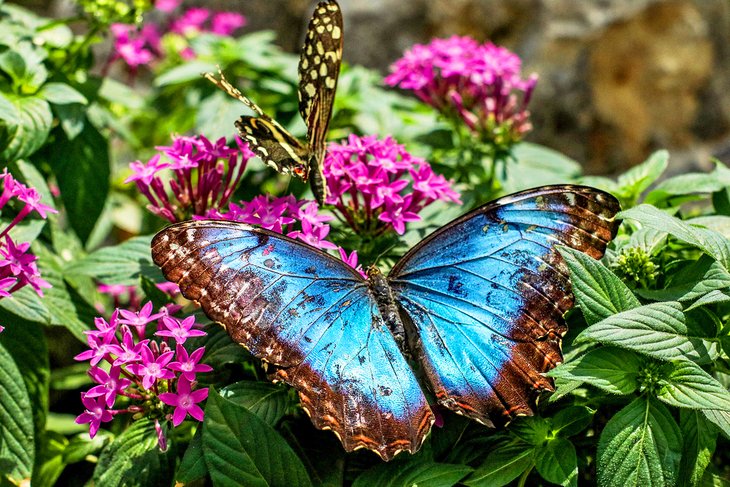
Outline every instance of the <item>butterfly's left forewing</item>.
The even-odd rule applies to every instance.
[[[566,266],[557,250],[558,245],[568,246],[600,259],[618,226],[613,218],[619,209],[618,202],[609,194],[590,188],[575,186],[554,186],[540,188],[512,195],[482,207],[442,228],[415,247],[394,267],[389,278],[399,304],[407,315],[427,377],[439,403],[486,424],[503,423],[518,414],[532,414],[534,397],[539,390],[552,388],[551,381],[542,374],[562,361],[560,339],[566,330],[563,315],[574,303]]]
[[[348,451],[364,447],[374,451],[387,460],[401,450],[416,452],[433,423],[433,415],[419,386],[388,329],[364,280],[352,268],[316,249],[283,236],[234,222],[214,221],[193,221],[170,226],[155,237],[152,244],[153,259],[168,280],[178,283],[184,296],[199,302],[208,316],[224,325],[232,338],[250,350],[252,354],[274,365],[273,379],[286,381],[297,389],[303,407],[318,428],[334,430]]]

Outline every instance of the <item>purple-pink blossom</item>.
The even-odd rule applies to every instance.
[[[193,216],[205,215],[212,209],[223,209],[229,202],[245,170],[248,160],[254,156],[247,144],[238,139],[236,148],[227,147],[224,137],[213,142],[201,135],[193,137],[184,136],[176,137],[171,146],[156,147],[161,153],[152,157],[146,164],[136,161],[130,164],[131,174],[125,182],[135,182],[139,190],[149,201],[148,209],[155,214],[172,222],[188,219]]]
[[[129,413],[136,419],[143,417],[161,418],[160,411],[168,418],[178,419],[172,423],[177,426],[189,412],[196,419],[202,419],[202,409],[195,405],[207,397],[207,389],[196,389],[198,374],[212,371],[212,367],[202,362],[206,347],[199,347],[189,354],[182,344],[189,337],[206,335],[202,330],[196,329],[195,317],[179,318],[172,316],[180,307],[164,307],[154,312],[152,302],[147,302],[138,310],[115,309],[108,321],[103,317],[94,318],[94,329],[85,332],[89,349],[77,355],[76,360],[90,362],[89,374],[95,385],[82,394],[82,402],[86,410],[75,419],[78,424],[89,423],[92,436],[96,434],[101,424],[112,420],[115,415]],[[165,449],[164,428],[158,427],[159,448]],[[176,403],[171,407],[163,400],[163,396]],[[154,340],[143,337],[155,334]],[[129,327],[134,327],[137,333],[132,333]],[[164,396],[173,390],[178,393]]]
[[[191,389],[191,382],[186,379],[181,377],[177,383],[177,393],[164,393],[159,395],[161,401],[175,408],[172,417],[173,426],[178,426],[185,419],[188,414],[198,421],[203,421],[204,411],[196,404],[206,399],[208,395],[208,388],[204,388],[193,391]]]
[[[505,48],[488,42],[481,44],[469,37],[454,36],[446,39],[434,39],[427,45],[416,44],[391,66],[391,73],[384,81],[388,85],[412,91],[422,100],[452,119],[458,119],[484,140],[507,145],[519,140],[531,129],[527,107],[537,80],[536,74],[522,79],[520,58]]]
[[[29,187],[18,181],[5,168],[0,175],[2,191],[0,195],[0,213],[9,204],[16,207],[17,212],[9,224],[0,227],[0,299],[11,297],[14,292],[27,285],[31,286],[39,296],[43,296],[43,289],[51,288],[51,284],[42,278],[37,263],[38,257],[30,252],[31,242],[17,242],[11,237],[10,232],[15,226],[35,212],[43,219],[47,218],[49,213],[58,213],[55,209],[48,205],[41,202],[41,195],[35,188]]]
[[[350,135],[346,142],[330,144],[324,164],[324,172],[329,191],[327,202],[335,207],[335,213],[358,234],[380,235],[391,229],[403,235],[407,223],[420,220],[418,213],[425,207],[437,200],[460,203],[459,195],[452,187],[453,183],[434,172],[426,161],[408,153],[404,147],[391,138],[379,139],[373,136]]]
[[[75,422],[78,424],[90,423],[90,429],[89,433],[92,438],[96,435],[102,422],[108,422],[112,420],[114,411],[106,409],[106,406],[104,397],[94,397],[88,396],[82,393],[81,400],[86,410],[76,418]]]

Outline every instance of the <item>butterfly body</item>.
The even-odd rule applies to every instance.
[[[257,117],[242,116],[235,123],[238,132],[251,146],[257,155],[268,165],[283,174],[292,174],[309,182],[317,202],[324,205],[327,195],[327,187],[323,172],[323,164],[326,151],[326,138],[332,113],[342,57],[343,37],[343,20],[339,6],[335,0],[319,2],[315,9],[302,47],[298,67],[298,110],[307,127],[306,142],[301,141],[292,135],[259,107],[234,87],[220,73],[220,80],[209,72],[204,76],[225,92],[242,102],[256,113]]]
[[[417,451],[435,419],[423,390],[430,390],[441,405],[487,425],[503,424],[517,414],[532,414],[537,392],[552,389],[552,382],[542,374],[561,361],[560,339],[567,330],[562,315],[574,304],[564,263],[556,245],[566,245],[598,258],[615,233],[618,202],[605,192],[578,186],[549,186],[512,195],[478,208],[422,240],[395,265],[387,277],[371,266],[366,280],[350,267],[325,253],[292,239],[239,223],[219,221],[184,222],[164,229],[153,239],[152,256],[167,278],[179,284],[183,295],[199,302],[210,318],[223,324],[233,339],[273,366],[272,379],[286,381],[298,390],[303,407],[318,428],[334,430],[348,451],[364,447],[389,460],[401,450]]]

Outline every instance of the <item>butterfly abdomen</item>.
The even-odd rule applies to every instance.
[[[400,350],[407,357],[411,357],[406,342],[406,335],[403,323],[400,318],[399,308],[396,303],[394,295],[385,277],[378,269],[373,266],[367,270],[368,278],[368,283],[384,321],[394,338]]]

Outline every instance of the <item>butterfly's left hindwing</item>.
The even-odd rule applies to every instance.
[[[292,174],[302,178],[308,172],[309,156],[309,149],[276,122],[271,119],[242,116],[235,123],[236,128],[243,139],[249,143],[255,154],[259,156],[263,162],[282,174]]]
[[[552,389],[552,382],[542,374],[562,361],[560,340],[567,329],[562,315],[574,304],[566,266],[557,249],[558,244],[571,247],[599,259],[619,226],[613,217],[619,210],[618,202],[609,194],[590,188],[575,186],[555,186],[539,188],[509,196],[484,206],[440,229],[411,250],[393,269],[389,277],[396,299],[409,318],[427,377],[440,404],[486,424],[504,423],[517,414],[532,414],[536,393],[542,389]]]
[[[214,221],[193,221],[169,226],[152,240],[152,256],[166,278],[179,284],[183,296],[199,302],[208,316],[224,325],[232,338],[250,350],[252,354],[273,365],[272,378],[292,384],[299,393],[302,405],[318,428],[334,430],[348,451],[366,447],[388,460],[401,450],[416,452],[430,429],[434,417],[414,376],[385,324],[366,282],[352,268],[316,249],[283,236],[234,222]]]

